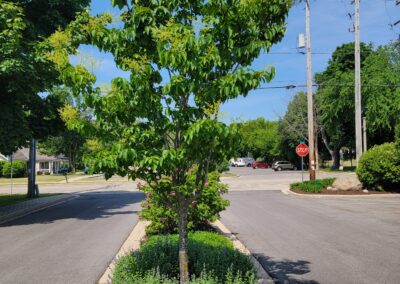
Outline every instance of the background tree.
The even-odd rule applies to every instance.
[[[354,149],[355,124],[354,117],[354,43],[350,43],[337,47],[328,63],[326,70],[315,75],[315,80],[319,85],[316,95],[316,103],[320,111],[320,118],[323,128],[322,134],[324,145],[331,154],[333,163],[332,168],[338,169],[340,165],[340,149],[345,146]],[[372,46],[361,43],[361,67],[365,68],[365,60],[372,52]]]
[[[176,201],[174,209],[178,214],[180,272],[181,284],[189,281],[187,249],[187,216],[189,207],[202,193],[207,184],[207,176],[218,164],[231,156],[235,145],[235,136],[226,125],[218,121],[218,105],[227,101],[248,93],[262,82],[271,80],[274,75],[273,69],[261,71],[252,70],[250,66],[264,48],[267,52],[273,44],[281,40],[285,32],[285,19],[290,6],[290,1],[273,0],[225,1],[132,1],[116,0],[111,2],[122,9],[121,18],[124,24],[119,27],[107,28],[111,20],[109,16],[92,17],[85,13],[63,33],[56,33],[50,41],[60,49],[50,56],[57,60],[62,71],[64,82],[74,87],[72,91],[85,93],[85,101],[94,111],[98,131],[97,135],[104,145],[113,145],[98,153],[95,166],[105,172],[107,178],[115,173],[145,180],[161,198],[172,193]],[[95,81],[82,66],[73,67],[69,65],[66,50],[73,53],[77,46],[83,43],[89,43],[113,54],[118,68],[132,72],[129,80],[117,77],[113,80],[108,94],[101,96],[99,90],[89,87]],[[171,188],[171,192],[166,192],[165,188]]]
[[[307,109],[307,95],[303,92],[298,92],[289,103],[285,114],[280,120],[278,126],[278,133],[280,149],[284,157],[285,158],[293,162],[298,162],[298,157],[294,150],[297,145],[301,142],[304,142],[308,144],[308,140]]]
[[[63,103],[58,110],[60,116],[63,124],[59,129],[59,131],[55,132],[41,141],[39,147],[43,153],[50,155],[65,155],[68,159],[69,165],[72,172],[76,172],[77,166],[83,167],[83,155],[86,148],[84,147],[86,140],[90,138],[86,132],[86,134],[74,128],[77,120],[81,124],[90,124],[92,119],[90,112],[86,109],[85,111],[82,102],[82,98],[72,96],[71,90],[66,87],[56,87],[51,90],[50,96],[58,97]]]
[[[241,143],[239,151],[239,156],[251,156],[256,159],[261,158],[266,160],[271,161],[280,156],[279,146],[278,131],[278,122],[268,121],[263,118],[258,118],[255,120],[249,121],[242,123],[238,124],[238,129],[240,137]]]
[[[319,85],[317,92],[316,99],[317,106],[320,111],[320,116],[322,127],[321,132],[324,144],[333,157],[333,168],[339,168],[340,162],[340,151],[343,146],[354,150],[354,137],[355,133],[354,118],[354,43],[339,46],[333,54],[326,70],[314,77]],[[393,43],[373,50],[371,45],[361,44],[362,90],[362,99],[363,115],[367,118],[368,146],[394,141],[395,127],[398,122],[399,100],[400,62],[399,51]]]
[[[364,67],[362,71],[362,81],[365,83],[362,89],[363,99],[363,112],[367,122],[368,144],[371,146],[394,141],[396,125],[400,124],[400,88],[399,84],[400,80],[400,50],[394,43],[378,47],[365,61]]]
[[[52,105],[41,93],[48,92],[53,85],[59,83],[58,77],[59,75],[52,62],[47,59],[46,54],[47,50],[43,44],[46,37],[50,36],[56,29],[65,27],[74,18],[76,13],[88,5],[89,0],[30,0],[0,1],[0,119],[1,123],[0,132],[0,152],[4,154],[10,154],[20,147],[25,145],[33,137],[38,138],[45,137],[55,127],[52,120],[53,114],[57,114],[57,109],[51,109]]]

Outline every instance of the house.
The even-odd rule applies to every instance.
[[[60,169],[65,167],[65,164],[68,164],[68,160],[62,155],[54,156],[50,156],[42,154],[38,149],[36,152],[36,172],[47,173],[53,174],[54,173],[59,173]],[[13,154],[13,161],[17,160],[29,162],[29,148],[22,148],[18,150]]]
[[[0,153],[0,161],[8,161],[9,160],[8,157]]]

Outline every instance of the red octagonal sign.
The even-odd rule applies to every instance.
[[[303,157],[307,156],[309,153],[309,147],[305,144],[299,144],[296,148],[296,152],[298,156]]]

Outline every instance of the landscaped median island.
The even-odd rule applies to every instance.
[[[207,174],[207,179],[201,197],[191,203],[187,212],[188,234],[187,248],[188,254],[188,261],[189,283],[217,284],[221,283],[236,284],[251,284],[257,282],[257,274],[249,256],[235,249],[232,241],[224,235],[216,232],[214,228],[210,223],[218,220],[220,212],[224,210],[230,203],[222,197],[228,190],[226,185],[220,182],[220,174],[216,172]],[[138,188],[146,194],[146,199],[141,203],[142,209],[139,216],[143,220],[150,221],[146,228],[146,237],[139,250],[133,252],[120,258],[113,271],[112,283],[141,283],[145,284],[154,283],[180,283],[179,238],[178,231],[179,225],[178,202],[177,195],[170,180],[164,179],[159,181],[158,188],[142,181],[138,183]],[[165,195],[156,194],[161,187]],[[192,178],[195,178],[197,170],[194,170]]]
[[[399,141],[395,143],[387,143],[376,146],[363,153],[358,163],[356,171],[356,175],[347,175],[341,176],[335,179],[327,179],[294,183],[290,185],[290,190],[296,193],[305,194],[326,194],[349,195],[387,194],[394,193],[400,193],[400,130],[398,130]]]
[[[382,194],[393,193],[391,192],[368,190],[362,189],[361,184],[356,184],[358,180],[355,176],[353,177],[347,177],[335,179],[333,178],[322,179],[318,179],[314,181],[309,181],[294,183],[290,185],[290,191],[300,194],[308,194],[331,195],[365,195]]]
[[[214,232],[196,231],[189,234],[188,250],[189,254],[189,273],[191,277],[190,283],[207,284],[218,284],[222,283],[231,284],[239,284],[256,283],[257,279],[256,274],[248,256],[243,254],[234,248],[232,242],[224,236]],[[179,283],[178,235],[160,235],[149,237],[139,250],[121,258],[116,265],[112,279],[112,283],[122,284],[133,283],[151,284],[160,283],[165,283],[172,284]]]

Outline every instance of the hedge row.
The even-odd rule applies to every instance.
[[[27,175],[27,163],[23,161],[14,161],[11,165],[11,162],[0,161],[0,177],[4,177],[9,178],[11,177],[11,168],[12,170],[12,176],[16,178],[22,177],[26,177]]]

